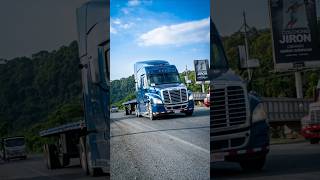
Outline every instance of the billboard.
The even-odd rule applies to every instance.
[[[320,67],[320,27],[319,17],[320,11],[319,7],[320,0],[269,0],[269,6],[273,44],[273,57],[276,71],[285,71],[303,68],[309,68]]]
[[[207,81],[209,80],[208,73],[209,68],[208,61],[207,59],[203,60],[194,60],[195,74],[196,81]]]

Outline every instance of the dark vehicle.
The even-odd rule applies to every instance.
[[[163,60],[149,60],[135,63],[134,69],[135,73],[136,91],[136,116],[144,116],[148,117],[152,120],[157,117],[165,114],[174,113],[184,113],[188,116],[191,116],[193,114],[194,106],[194,102],[192,92],[188,90],[184,84],[180,82],[179,74],[176,67]]]
[[[18,158],[22,159],[26,159],[27,158],[27,154],[25,142],[25,138],[22,136],[18,136],[16,137],[12,137],[2,138],[1,140],[1,144],[0,148],[2,153],[1,152],[2,159],[7,160]]]
[[[85,4],[77,10],[77,18],[79,45],[79,53],[80,61],[79,68],[81,69],[83,90],[84,122],[79,122],[66,124],[61,126],[42,131],[40,135],[44,137],[55,137],[55,143],[43,145],[48,168],[52,169],[69,165],[70,158],[80,158],[81,165],[85,173],[93,176],[110,172],[110,125],[109,96],[109,56],[110,43],[109,36],[109,0],[94,0]]]
[[[243,80],[230,69],[221,40],[215,27],[211,19],[211,34],[210,32],[211,43],[210,52],[211,62],[209,75],[211,80],[210,91],[210,115],[211,163],[215,163],[221,161],[240,162],[241,167],[246,170],[258,170],[262,169],[265,163],[266,157],[269,151],[269,126],[267,122],[267,116],[261,100],[255,95],[247,92],[246,82]]]

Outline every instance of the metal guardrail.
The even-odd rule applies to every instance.
[[[265,108],[266,108],[269,121],[270,122],[292,122],[296,121],[300,122],[302,117],[306,116],[308,114],[309,108],[309,104],[314,101],[310,99],[306,99],[286,98],[271,98],[264,97],[262,100]]]

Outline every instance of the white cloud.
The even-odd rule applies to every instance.
[[[113,24],[120,25],[121,24],[121,20],[118,18],[114,19],[111,20]]]
[[[132,27],[132,26],[136,24],[132,22],[126,23],[124,23],[121,19],[117,18],[113,19],[111,19],[110,32],[116,34],[118,32],[117,29],[119,30],[120,29],[128,29]]]
[[[134,24],[135,23],[131,22],[129,23],[125,23],[120,25],[120,27],[124,29],[128,29],[132,27]]]
[[[130,13],[129,9],[127,8],[122,8],[121,11],[126,15]]]
[[[110,26],[110,33],[115,34],[117,34],[117,30],[111,25]]]
[[[209,18],[199,20],[167,26],[162,26],[154,29],[141,35],[138,40],[140,46],[149,46],[174,45],[178,46],[183,45],[195,43],[205,42],[209,42],[211,38],[207,37],[210,32]]]
[[[128,2],[128,6],[136,6],[140,5],[141,2],[138,0],[129,0]]]

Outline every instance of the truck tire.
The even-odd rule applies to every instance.
[[[149,119],[152,120],[154,120],[155,119],[152,111],[151,103],[149,103],[148,108]]]
[[[61,167],[58,157],[57,148],[55,145],[51,144],[45,144],[44,147],[44,151],[46,164],[48,169],[56,169]]]
[[[187,116],[192,116],[193,112],[194,111],[186,111],[185,114]]]
[[[135,108],[136,114],[135,112],[136,116],[137,117],[141,117],[140,112],[137,104],[136,106],[136,110]]]
[[[89,174],[88,167],[87,157],[86,148],[86,141],[85,137],[80,137],[79,144],[80,147],[79,148],[80,164],[85,174],[87,175]]]
[[[253,159],[248,160],[240,161],[240,165],[243,170],[246,171],[250,171],[250,172],[254,171],[258,171],[262,170],[263,167],[265,163],[266,159],[266,155],[263,155],[263,156]]]
[[[310,140],[310,144],[318,144],[319,143],[319,139],[313,138],[311,139]]]
[[[60,163],[62,167],[68,166],[70,163],[70,158],[65,154],[61,154],[63,155],[59,156],[59,163]]]
[[[88,149],[87,144],[85,144],[86,150],[85,148],[86,160],[87,174],[93,177],[102,175],[103,173],[102,169],[101,168],[97,168],[91,167],[93,166],[89,163],[91,162],[88,162],[88,159],[91,159],[91,154]]]

